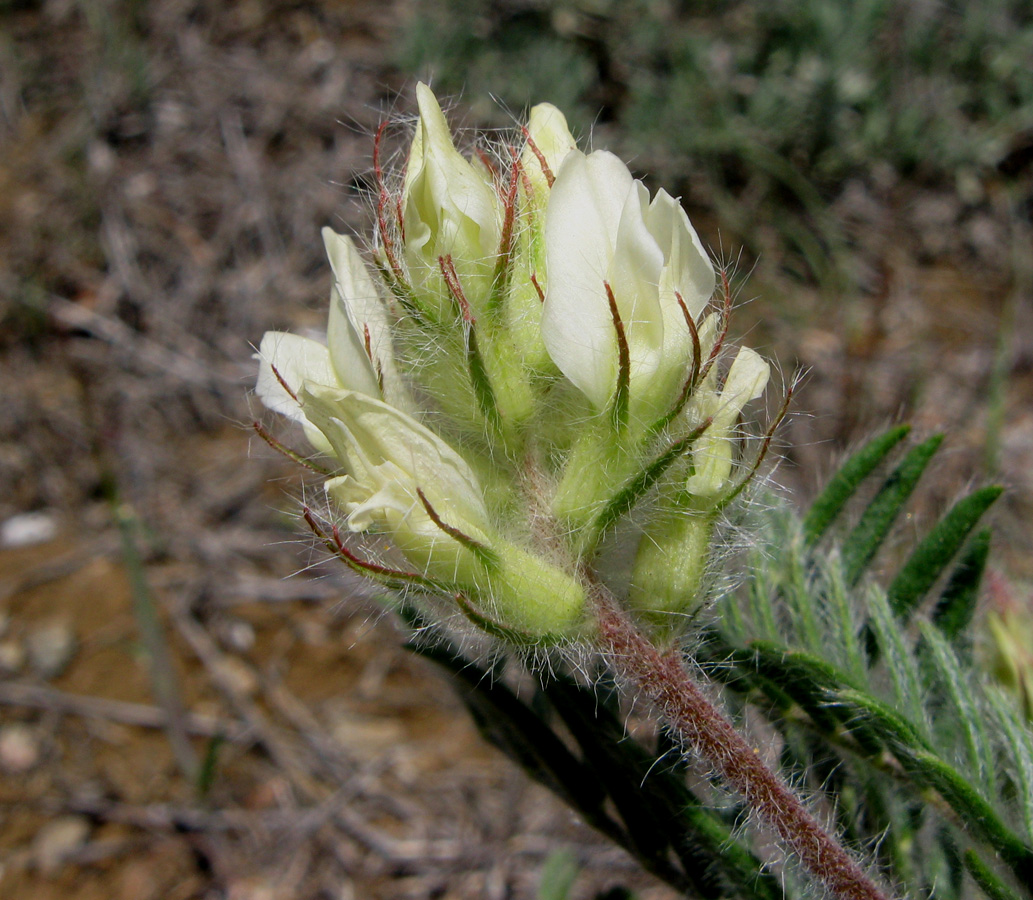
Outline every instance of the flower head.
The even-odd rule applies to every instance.
[[[275,331],[262,338],[257,394],[269,408],[301,424],[315,451],[326,458],[326,499],[349,533],[386,536],[403,562],[384,565],[331,540],[350,566],[401,589],[448,598],[473,621],[495,633],[535,640],[563,638],[580,630],[588,588],[585,577],[604,538],[634,516],[641,539],[634,570],[625,578],[627,603],[646,611],[682,611],[696,600],[718,510],[742,487],[740,418],[745,405],[764,391],[769,367],[754,351],[741,349],[722,379],[721,351],[728,310],[707,312],[716,278],[701,242],[678,202],[663,190],[652,196],[610,152],[580,152],[561,113],[547,104],[535,106],[516,144],[472,162],[455,148],[444,114],[429,87],[418,86],[419,116],[399,194],[381,183],[374,271],[350,238],[323,229],[333,277],[326,343]]]

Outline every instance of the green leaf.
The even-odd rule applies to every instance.
[[[966,633],[975,611],[979,593],[979,588],[988,558],[992,533],[988,528],[980,531],[975,535],[964,550],[931,614],[932,620],[949,640],[956,642]]]
[[[732,647],[723,636],[712,630],[703,633],[700,645],[695,652],[696,661],[705,666],[708,675],[737,693],[747,695],[758,692],[778,709],[784,712],[794,706],[796,701],[777,684],[759,673],[755,663],[755,653],[749,650]]]
[[[831,692],[839,687],[845,679],[840,672],[821,658],[801,651],[792,651],[771,642],[757,641],[751,643],[748,651],[753,653],[753,664],[760,675],[774,683],[804,709],[812,720],[826,733],[834,732],[839,724],[839,717],[830,703]]]
[[[893,701],[897,709],[901,711],[915,727],[924,727],[926,723],[923,706],[926,691],[902,624],[891,612],[884,592],[873,586],[869,593],[868,605],[870,613],[868,628],[874,639],[872,647],[872,659],[876,659],[880,651],[883,656],[894,691]]]
[[[567,849],[560,849],[552,852],[547,858],[542,868],[537,895],[537,900],[567,900],[570,890],[580,871],[578,863],[573,853]]]
[[[673,442],[661,453],[621,487],[610,499],[596,517],[589,529],[590,534],[598,538],[628,512],[657,481],[669,467],[691,449],[692,445],[712,424],[712,420],[708,418],[688,434]]]
[[[984,712],[977,706],[970,686],[963,675],[957,658],[948,642],[934,625],[923,621],[920,626],[924,645],[929,651],[949,702],[948,708],[952,714],[948,724],[952,733],[960,730],[973,778],[987,798],[994,797],[994,757],[987,732]]]
[[[651,868],[661,864],[670,847],[680,859],[687,883],[701,899],[737,896],[754,900],[785,900],[778,880],[764,871],[762,863],[736,839],[732,828],[713,811],[705,808],[684,783],[684,769],[680,764],[666,766],[641,744],[628,736],[622,721],[599,704],[594,691],[568,678],[556,677],[542,686],[600,781],[604,784],[629,832],[641,851],[640,860]]]
[[[835,565],[828,567],[822,600],[826,619],[830,627],[830,640],[826,640],[823,656],[833,661],[857,684],[865,683],[868,676],[868,662],[858,623],[859,618],[855,603],[846,586],[841,566]]]
[[[503,425],[490,376],[478,347],[473,324],[469,323],[465,328],[467,364],[471,383],[480,412],[496,432],[501,433]]]
[[[611,796],[637,852],[642,855],[659,859],[665,856],[671,837],[650,808],[641,789],[641,766],[635,756],[645,752],[638,744],[624,740],[624,730],[619,720],[598,704],[593,692],[568,679],[556,677],[548,680],[543,686],[544,692],[579,745],[587,765],[599,783]]]
[[[858,523],[844,542],[842,554],[847,583],[852,586],[859,581],[884,540],[931,459],[942,442],[944,435],[936,435],[910,450],[895,470],[891,473],[864,512]]]
[[[891,583],[887,591],[888,600],[895,615],[905,621],[909,619],[916,607],[954,557],[981,516],[1004,490],[999,486],[988,486],[974,492],[956,503],[917,546]]]
[[[962,856],[966,867],[977,885],[990,900],[1019,900],[1019,898],[990,868],[978,855],[973,849],[967,849]]]
[[[894,709],[862,691],[846,689],[838,692],[837,701],[850,715],[853,720],[869,726],[872,730],[894,755],[902,754],[909,756],[920,751],[930,751],[929,746],[923,734]]]
[[[1026,838],[1033,841],[1033,733],[1017,709],[1012,697],[998,689],[988,691],[989,700],[1001,727],[1001,737],[1011,759],[1013,767],[1011,774],[1015,784],[1015,795],[1026,831]]]
[[[870,724],[882,739],[908,775],[922,788],[931,788],[939,792],[945,801],[974,833],[993,847],[1013,870],[1021,883],[1033,884],[1033,849],[1009,829],[997,812],[958,771],[938,756],[912,724],[890,708],[861,691],[843,691],[838,698],[840,703],[853,709],[854,715]]]
[[[1012,869],[1022,884],[1033,884],[1033,850],[1012,832],[1001,819],[994,808],[978,794],[974,788],[950,765],[931,752],[924,751],[913,754],[897,753],[898,759],[904,767],[915,774],[928,786],[938,791],[952,808],[972,830],[995,849]]]
[[[806,546],[814,546],[854,494],[861,483],[886,457],[890,452],[910,431],[910,425],[901,425],[876,438],[850,457],[830,480],[808,511],[803,524]]]

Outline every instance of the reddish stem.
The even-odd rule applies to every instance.
[[[847,851],[825,830],[781,778],[769,769],[727,718],[712,703],[686,669],[677,651],[660,652],[631,622],[600,586],[592,592],[599,633],[613,667],[651,699],[688,747],[716,769],[798,856],[805,867],[838,900],[886,900],[886,895],[877,888]]]

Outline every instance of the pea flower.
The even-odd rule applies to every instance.
[[[381,170],[376,143],[377,227],[369,264],[352,239],[324,228],[323,237],[333,274],[326,342],[275,331],[262,338],[257,393],[268,408],[301,426],[325,478],[326,522],[306,516],[316,533],[352,568],[424,604],[449,604],[480,627],[514,641],[574,640],[585,627],[585,609],[601,547],[615,533],[639,545],[626,572],[608,586],[655,628],[658,614],[684,611],[698,601],[718,512],[746,483],[738,423],[745,405],[764,391],[768,366],[754,351],[742,349],[721,380],[723,340],[729,305],[707,313],[717,276],[679,202],[662,190],[653,197],[615,155],[579,150],[561,112],[547,103],[535,106],[515,143],[470,159],[457,149],[440,106],[428,86],[417,86],[419,118],[397,189]],[[361,536],[378,535],[376,557]]]
[[[452,305],[442,261],[449,261],[462,281],[467,298],[479,309],[487,300],[494,274],[494,258],[499,248],[503,214],[501,201],[492,184],[454,146],[445,116],[429,87],[421,83],[416,89],[420,116],[409,154],[400,205],[405,238],[405,257],[409,274],[422,305],[436,320],[447,319]]]
[[[565,157],[549,199],[546,239],[549,286],[546,294],[542,327],[547,348],[560,370],[600,410],[612,408],[616,423],[648,425],[669,409],[682,389],[693,353],[692,334],[685,317],[697,318],[715,290],[715,272],[682,207],[662,189],[651,202],[647,190],[617,157],[603,150],[587,155],[576,150]]]

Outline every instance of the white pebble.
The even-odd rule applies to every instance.
[[[0,524],[0,547],[12,548],[32,545],[49,541],[55,538],[58,532],[58,526],[56,517],[50,513],[42,511],[19,514],[7,519]]]
[[[90,824],[85,817],[74,815],[65,815],[50,821],[37,832],[32,845],[32,858],[39,871],[46,875],[52,875],[87,842],[90,832]]]
[[[0,675],[9,676],[17,674],[25,664],[26,656],[25,650],[21,643],[13,639],[0,641]]]
[[[39,625],[30,632],[27,638],[28,656],[33,669],[43,678],[49,679],[61,674],[73,657],[76,649],[76,640],[73,628],[67,620],[60,618]]]
[[[0,726],[0,769],[12,775],[18,775],[28,772],[38,763],[40,756],[40,747],[38,739],[32,729],[21,722]]]

